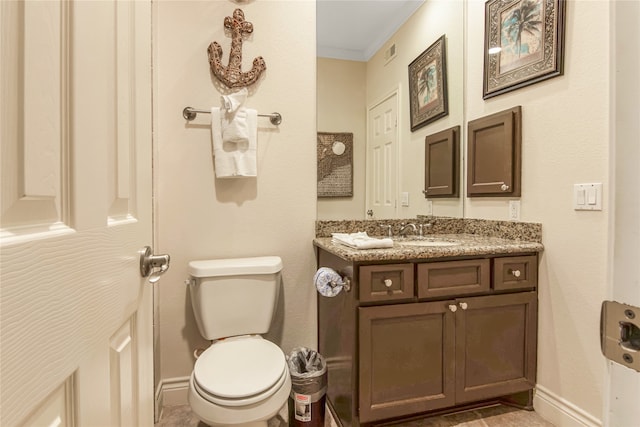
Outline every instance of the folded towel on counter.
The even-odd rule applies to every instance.
[[[384,238],[382,239],[370,237],[366,232],[358,232],[356,233],[332,233],[332,243],[337,243],[345,245],[355,249],[365,249],[388,248],[393,247],[393,240],[389,238]]]
[[[239,138],[233,141],[224,140],[223,132],[224,113],[220,108],[214,107],[211,110],[211,127],[215,172],[217,178],[257,177],[257,111],[252,109],[242,109],[246,111],[247,139]]]

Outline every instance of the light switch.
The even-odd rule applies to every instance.
[[[426,200],[426,210],[425,214],[429,216],[433,215],[433,204],[431,200]]]
[[[409,193],[407,192],[402,192],[401,195],[401,206],[406,207],[410,206],[409,205]]]
[[[596,205],[597,203],[597,191],[595,187],[588,187],[587,190],[587,196],[588,204],[591,205]]]
[[[602,183],[589,183],[587,184],[574,184],[574,210],[602,210]]]

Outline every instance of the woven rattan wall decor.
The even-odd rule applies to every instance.
[[[353,197],[353,133],[344,133],[318,132],[317,137],[317,157],[318,161],[317,180],[317,193],[318,197]]]
[[[215,41],[211,43],[207,49],[210,67],[213,74],[224,84],[229,88],[242,87],[248,86],[256,82],[262,73],[266,68],[266,64],[264,60],[261,56],[254,58],[252,69],[247,72],[242,72],[242,48],[243,38],[247,35],[253,33],[253,23],[244,20],[244,12],[240,9],[235,9],[232,17],[228,16],[224,20],[224,25],[225,29],[230,30],[232,35],[232,40],[228,66],[224,66],[221,61],[223,52],[221,46]]]

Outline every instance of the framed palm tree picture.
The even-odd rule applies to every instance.
[[[485,32],[483,98],[486,99],[563,74],[564,27],[565,13],[565,0],[488,0],[485,4]]]
[[[409,84],[411,131],[414,131],[448,114],[445,34],[438,39],[415,59],[411,63],[408,68],[409,72]]]

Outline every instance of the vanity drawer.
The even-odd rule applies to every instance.
[[[414,279],[413,264],[409,263],[402,264],[374,265],[359,267],[359,299],[363,302],[392,301],[410,299],[414,297]]]
[[[530,256],[507,257],[495,258],[493,269],[493,288],[496,290],[502,290],[525,289],[536,288],[537,284],[537,255],[528,255]]]
[[[490,259],[472,259],[474,260],[450,261],[444,262],[422,263],[417,265],[418,287],[418,299],[448,296],[455,296],[490,291]]]

